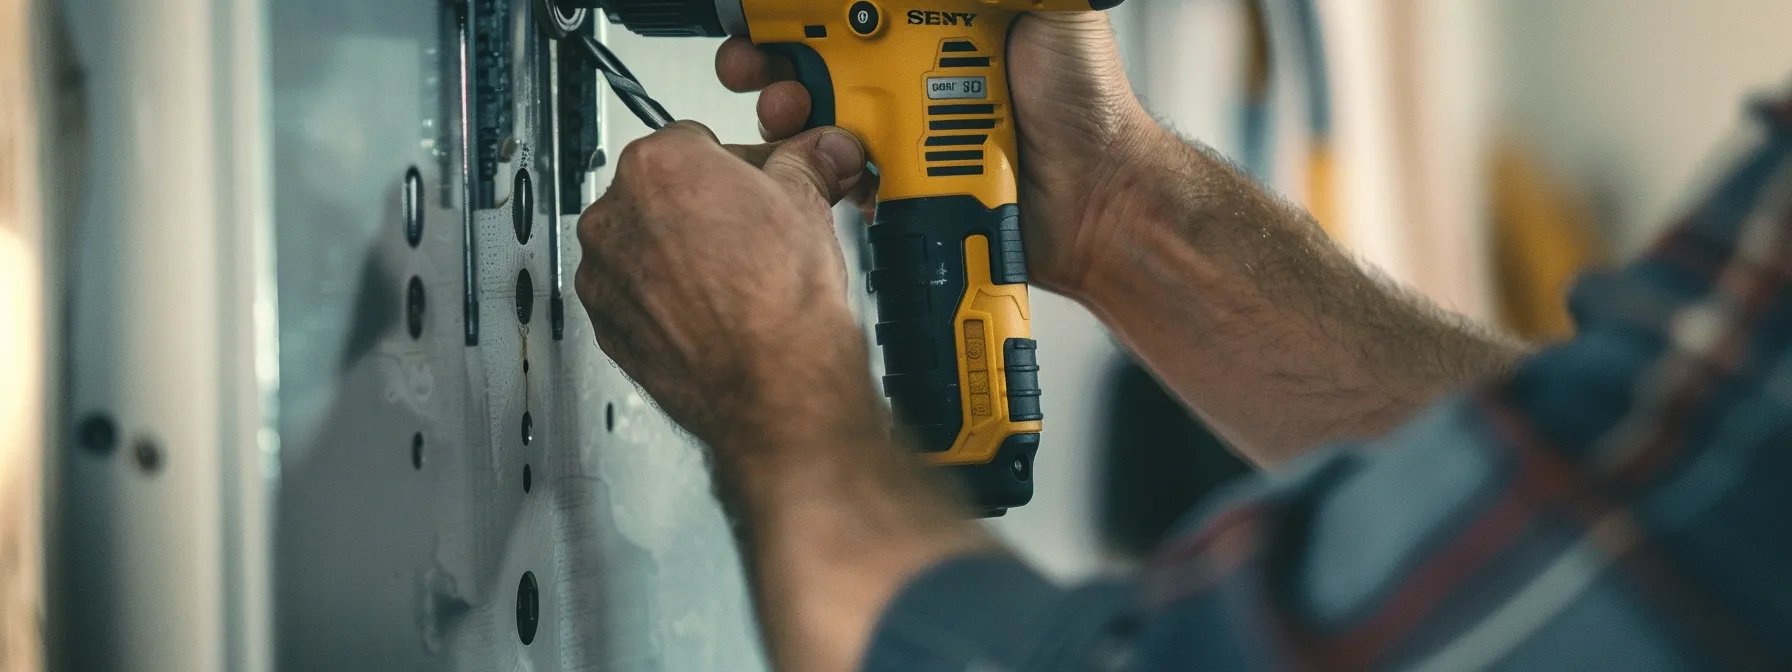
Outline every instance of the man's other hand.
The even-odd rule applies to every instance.
[[[997,548],[981,528],[962,519],[964,505],[938,486],[915,458],[888,438],[886,417],[867,366],[867,346],[847,307],[844,265],[829,207],[861,181],[865,155],[855,138],[840,129],[817,129],[768,146],[723,146],[701,125],[685,121],[634,143],[622,152],[610,191],[583,214],[578,228],[584,252],[576,284],[601,346],[673,419],[711,446],[719,494],[737,519],[768,651],[776,669],[800,672],[856,669],[880,616],[906,580],[944,559]]]
[[[863,348],[846,303],[845,269],[829,209],[860,181],[865,157],[855,137],[837,128],[818,129],[769,146],[723,146],[706,126],[682,121],[628,146],[620,156],[613,185],[580,219],[578,230],[583,252],[575,283],[602,349],[676,421],[701,438],[714,439],[718,429],[771,422],[789,397],[828,391],[813,380],[825,371],[864,371]]]

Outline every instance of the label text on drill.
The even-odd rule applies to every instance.
[[[907,14],[907,22],[912,25],[935,25],[972,27],[978,15],[974,13],[946,12],[934,11],[910,10]]]
[[[987,78],[980,76],[975,77],[935,77],[927,79],[927,89],[928,97],[935,100],[948,99],[987,99]]]

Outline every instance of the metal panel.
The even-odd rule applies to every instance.
[[[70,429],[94,412],[115,416],[122,438],[113,453],[72,451],[63,469],[52,609],[58,663],[74,669],[756,670],[765,668],[731,531],[711,492],[702,450],[670,424],[597,349],[585,314],[564,284],[564,333],[555,334],[551,296],[579,263],[574,216],[559,212],[555,171],[575,168],[555,151],[548,79],[556,78],[550,43],[538,37],[528,0],[130,0],[67,0],[93,97],[93,177],[71,249]],[[713,40],[643,40],[618,32],[611,43],[675,113],[695,114],[732,142],[753,139],[752,97],[728,95],[708,76]],[[645,129],[610,105],[602,125],[611,153]],[[475,31],[462,54],[460,11],[498,15],[483,38]],[[536,606],[534,638],[522,641],[518,604]],[[477,93],[505,83],[512,101],[494,110]],[[525,209],[513,186],[526,169],[534,189]],[[599,170],[574,205],[587,202],[608,175]],[[483,67],[496,48],[511,61],[500,72]],[[467,143],[502,160],[468,163]],[[534,598],[520,596],[525,574],[535,580]],[[506,118],[481,134],[478,119]],[[518,240],[518,209],[530,233]],[[421,220],[414,245],[406,225]]]
[[[556,270],[569,280],[579,258],[571,216],[556,216],[548,187],[553,170],[541,106],[547,44],[538,39],[526,1],[475,0],[472,9],[507,6],[514,106],[489,209],[474,208],[471,241],[461,234],[466,197],[460,145],[458,6],[425,0],[275,0],[271,5],[274,151],[281,348],[280,482],[275,551],[279,667],[283,669],[461,669],[748,670],[763,667],[730,531],[710,493],[702,452],[670,425],[600,353],[569,285],[564,337],[554,338],[549,302]],[[422,178],[423,235],[414,249],[404,235],[406,173],[414,168]],[[538,587],[539,621],[533,640],[524,645],[518,627],[519,588],[527,572]],[[517,240],[513,183],[524,169],[535,188],[529,238]],[[468,274],[477,282],[477,345],[467,345],[462,296]],[[422,288],[419,337],[409,332],[412,279]],[[518,287],[529,274],[529,321],[519,319]],[[478,67],[480,37],[473,35],[473,80],[492,74]],[[551,227],[559,228],[559,269],[550,250]],[[472,100],[475,119],[493,111]]]

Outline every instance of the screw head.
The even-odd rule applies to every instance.
[[[164,462],[164,454],[162,448],[152,439],[148,437],[139,437],[133,445],[133,455],[138,466],[144,473],[152,475],[158,473]]]

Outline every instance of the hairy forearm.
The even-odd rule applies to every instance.
[[[805,367],[814,380],[784,380],[761,389],[752,418],[704,438],[718,448],[717,472],[723,499],[733,513],[764,634],[776,670],[855,670],[885,607],[909,578],[949,557],[998,549],[981,527],[969,521],[963,503],[887,434],[886,421],[868,374],[863,373],[864,344],[855,331],[843,330],[837,342],[842,353],[832,365]]]
[[[1523,347],[1437,307],[1364,268],[1333,244],[1306,214],[1262,189],[1228,163],[1162,129],[1152,128],[1132,147],[1127,169],[1116,173],[1094,215],[1115,234],[1107,258],[1092,272],[1083,299],[1160,378],[1248,457],[1262,465],[1275,465],[1327,441],[1378,436],[1418,409],[1466,381],[1498,373],[1522,355]]]

